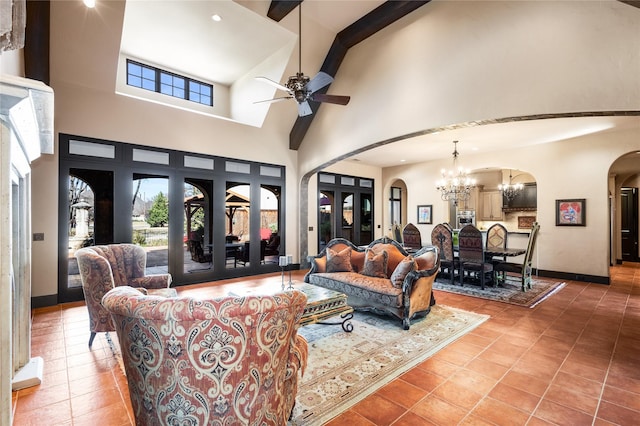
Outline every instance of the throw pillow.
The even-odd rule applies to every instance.
[[[372,249],[367,249],[365,253],[365,258],[363,270],[362,269],[361,274],[372,277],[387,278],[387,273],[388,253],[383,250],[377,253]]]
[[[412,256],[408,255],[400,262],[398,264],[391,276],[390,279],[394,287],[401,288],[403,284],[405,278],[408,273],[416,269],[416,262]]]
[[[352,250],[351,247],[347,247],[339,252],[329,247],[327,249],[327,257],[326,272],[352,272],[351,259],[351,254]]]

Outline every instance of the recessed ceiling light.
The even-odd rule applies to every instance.
[[[400,162],[402,163],[407,161],[405,159],[401,159]]]
[[[216,22],[220,22],[222,19],[220,15],[216,14],[212,15],[211,19]]]
[[[96,3],[96,0],[83,0],[83,4],[84,3],[86,7],[91,8],[95,7]]]

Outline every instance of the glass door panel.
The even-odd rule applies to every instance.
[[[260,217],[260,247],[261,253],[260,258],[262,263],[273,263],[278,264],[278,259],[281,253],[280,215],[281,201],[281,195],[282,191],[280,186],[269,185],[261,184]]]
[[[250,214],[251,210],[250,185],[241,183],[228,182],[225,200],[225,213],[227,217],[225,249],[226,268],[248,267],[250,260]]]
[[[333,238],[333,221],[332,208],[334,201],[334,193],[331,191],[321,191],[320,194],[318,221],[318,232],[319,244],[318,248],[319,252],[323,250],[328,242]]]
[[[183,243],[183,251],[184,255],[183,268],[185,273],[204,271],[213,269],[213,250],[212,229],[213,217],[212,201],[213,181],[206,180],[186,178],[183,184],[184,214]]]
[[[169,223],[169,179],[165,176],[146,175],[133,173],[132,189],[132,242],[144,248],[147,253],[147,265],[146,274],[168,273],[169,254],[168,245]]]
[[[368,245],[372,240],[372,194],[361,193],[360,198],[360,232],[359,245]]]
[[[75,253],[80,248],[100,244],[105,244],[111,242],[113,238],[113,173],[108,171],[99,171],[79,169],[71,169],[68,177],[67,210],[67,219],[68,257],[64,266],[67,272],[66,288],[61,288],[62,295],[61,300],[67,300],[66,290],[81,291],[82,284]]]
[[[342,196],[341,211],[341,237],[346,239],[352,242],[354,241],[354,233],[353,224],[354,218],[353,214],[354,198],[354,193],[344,192],[340,195]]]

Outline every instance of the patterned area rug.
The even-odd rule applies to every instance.
[[[354,330],[350,333],[344,332],[341,327],[317,324],[301,327],[300,332],[309,342],[309,356],[308,365],[303,378],[299,385],[291,426],[308,425],[321,425],[346,410],[398,376],[426,359],[447,345],[473,329],[490,317],[446,306],[435,305],[427,317],[413,322],[409,331],[402,330],[399,320],[362,312],[356,312],[353,320]]]
[[[480,286],[475,284],[467,284],[460,286],[458,282],[452,286],[449,281],[441,280],[437,280],[434,284],[434,289],[470,296],[513,304],[526,307],[533,307],[552,295],[564,287],[567,283],[537,278],[532,278],[532,288],[523,293],[520,279],[515,280],[511,278],[498,287],[485,286],[485,290],[481,290]]]

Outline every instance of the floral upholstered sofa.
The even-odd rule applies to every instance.
[[[410,321],[417,316],[428,314],[435,301],[432,292],[432,287],[439,268],[439,257],[436,247],[424,247],[413,255],[409,255],[396,241],[384,237],[370,243],[366,248],[359,248],[349,241],[341,238],[331,240],[320,254],[310,259],[312,263],[310,271],[305,275],[305,282],[345,293],[348,297],[348,304],[355,309],[372,311],[378,313],[393,315],[401,320],[405,330],[410,329]]]
[[[146,295],[131,287],[121,286],[111,290],[102,298],[102,303],[113,317],[120,345],[136,426],[170,425],[281,426],[286,425],[295,402],[299,380],[307,364],[308,342],[297,333],[307,299],[303,292],[294,290],[268,295],[228,296],[200,299],[186,296],[165,298],[160,296]]]

